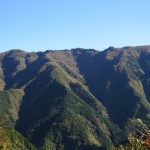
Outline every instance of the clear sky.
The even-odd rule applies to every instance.
[[[13,49],[21,49],[29,51],[42,51],[50,49],[54,50],[63,49],[68,49],[80,47],[81,48],[93,48],[99,50],[103,50],[109,46],[120,47],[126,46],[145,45],[150,45],[150,0],[0,0],[0,51],[3,51]]]

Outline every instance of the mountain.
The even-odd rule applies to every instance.
[[[19,149],[24,150],[37,150],[37,148],[33,145],[30,143],[28,139],[24,137],[19,133],[12,128],[8,128],[10,129],[4,130],[3,134],[0,135],[0,136],[2,140],[0,142],[0,149],[5,150],[21,150]]]
[[[136,47],[128,47],[118,48],[110,47],[103,51],[97,51],[93,49],[83,49],[79,48],[70,50],[58,50],[56,51],[48,50],[44,52],[26,52],[22,50],[11,50],[6,52],[0,53],[0,110],[0,116],[2,117],[8,114],[10,119],[9,124],[26,137],[37,147],[43,150],[55,149],[59,150],[63,149],[67,150],[74,149],[88,150],[95,149],[112,149],[112,145],[116,145],[126,141],[126,127],[131,126],[137,123],[136,117],[144,120],[146,119],[145,115],[150,113],[150,46],[138,46]]]

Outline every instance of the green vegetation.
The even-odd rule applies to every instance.
[[[31,144],[28,140],[29,139],[25,138],[19,133],[13,129],[13,128],[6,125],[5,124],[5,117],[1,119],[0,122],[0,150],[36,150],[36,147]]]
[[[128,141],[125,145],[121,145],[113,149],[116,150],[149,150],[150,148],[150,116],[148,113],[147,118],[147,120],[143,123],[141,119],[136,119],[137,123],[137,126],[132,126],[132,130],[128,128]]]
[[[24,92],[20,89],[10,89],[12,90],[0,91],[0,116],[1,118],[5,116],[5,115],[9,115],[10,117],[11,124],[12,123],[14,124],[18,118],[19,108],[20,110],[20,105],[22,98],[24,94]]]
[[[145,121],[146,119],[145,115],[150,113],[150,58],[150,47],[127,47],[118,49],[111,47],[106,50],[107,51],[100,52],[93,50],[77,49],[61,51],[50,51],[34,53],[29,53],[18,50],[9,51],[0,55],[0,118],[3,118],[6,114],[10,117],[7,123],[5,123],[11,127],[1,127],[3,136],[0,138],[6,141],[6,143],[15,149],[34,149],[35,147],[29,143],[29,141],[41,150],[77,150],[93,150],[97,149],[112,150],[112,147],[123,143],[124,147],[129,147],[132,145],[136,145],[135,141],[139,142],[140,138],[138,135],[128,137],[126,127],[128,128],[133,127],[136,123],[135,118],[139,118]],[[11,139],[13,142],[13,147],[11,144]]]

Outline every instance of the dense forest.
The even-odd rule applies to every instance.
[[[80,48],[68,50],[48,50],[44,52],[28,52],[21,50],[11,50],[6,52],[0,53],[0,139],[0,149],[20,150],[37,150],[110,150],[114,149],[119,150],[137,149],[144,150],[149,149],[150,143],[149,117],[150,111],[150,46],[139,46],[137,47],[128,47],[118,48],[110,47],[103,51],[99,51],[92,49],[82,49]]]

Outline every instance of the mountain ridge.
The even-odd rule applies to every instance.
[[[127,125],[130,120],[134,120],[136,122],[135,118],[140,118],[144,120],[146,115],[150,112],[150,97],[149,93],[150,87],[150,46],[137,46],[135,47],[128,47],[118,48],[110,47],[103,51],[99,51],[92,49],[84,49],[80,48],[69,50],[60,50],[54,51],[48,50],[44,52],[28,52],[20,50],[13,50],[1,53],[0,54],[0,90],[2,94],[8,93],[12,93],[12,89],[16,92],[15,99],[19,99],[15,106],[11,96],[3,99],[3,104],[7,108],[1,112],[1,116],[9,112],[9,113],[13,119],[15,113],[15,120],[10,119],[14,123],[15,128],[30,140],[35,145],[43,149],[92,149],[101,148],[110,150],[112,146],[126,141],[126,134],[124,125]],[[13,108],[14,113],[10,112],[9,108]],[[18,89],[22,91],[22,95],[20,95]],[[9,104],[5,103],[9,100]]]

